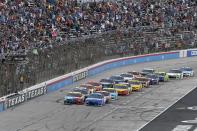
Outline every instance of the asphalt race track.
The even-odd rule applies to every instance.
[[[191,91],[191,92],[181,99],[175,104],[169,108],[164,112],[148,124],[141,129],[140,131],[197,131],[197,100],[196,102],[197,96],[197,88]]]
[[[71,86],[66,87],[63,89],[47,95],[36,98],[30,101],[23,104],[0,113],[0,131],[134,131],[138,130],[175,102],[197,86],[197,75],[192,78],[187,78],[183,80],[171,80],[165,83],[160,83],[160,85],[154,86],[150,88],[143,88],[142,92],[134,92],[129,96],[123,97],[119,97],[118,100],[106,105],[103,107],[96,107],[81,105],[63,105],[63,98],[66,92],[70,90],[73,87],[85,82],[89,80],[100,80],[101,78],[131,70],[141,71],[144,67],[148,68],[148,67],[162,70],[163,71],[167,71],[172,68],[177,68],[183,66],[192,66],[197,74],[197,57],[192,58],[187,58],[157,62],[145,63],[133,65],[121,68],[114,69],[85,80],[78,82]]]

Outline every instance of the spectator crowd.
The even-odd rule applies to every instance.
[[[172,28],[177,25],[184,25],[184,30],[193,30],[195,25],[194,25],[197,20],[197,0],[141,0],[133,1],[135,0],[109,1],[105,1],[83,2],[64,0],[0,0],[0,7],[0,54],[12,52],[12,51],[27,50],[33,48],[43,48],[51,46],[52,41],[59,40],[64,41],[72,37],[82,37],[85,35],[89,35],[96,32],[96,33],[133,27],[149,26],[165,28]],[[58,45],[58,42],[54,43]]]

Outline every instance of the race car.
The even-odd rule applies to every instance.
[[[64,102],[65,106],[67,104],[83,104],[84,102],[85,97],[84,96],[82,93],[78,92],[68,92],[66,96],[64,98]]]
[[[134,79],[136,77],[141,77],[141,76],[140,72],[134,71],[130,71],[126,73],[133,75]]]
[[[159,81],[162,82],[164,82],[169,81],[169,77],[166,72],[155,72],[155,74],[159,77]]]
[[[103,94],[106,100],[106,103],[110,103],[111,99],[110,93],[106,91],[96,91],[96,93],[100,93]]]
[[[144,77],[137,77],[133,80],[137,80],[141,82],[143,86],[143,87],[148,88],[150,84],[150,80],[148,78]]]
[[[102,84],[101,82],[102,89],[105,88],[113,88],[113,84],[111,83],[103,82]]]
[[[132,88],[132,91],[140,91],[143,87],[142,83],[138,80],[129,80],[128,82]]]
[[[129,95],[131,92],[131,88],[128,86],[124,84],[115,84],[114,87],[118,93],[118,95]]]
[[[153,85],[158,85],[159,83],[159,77],[155,74],[147,74],[146,77],[150,79],[150,83],[148,84]]]
[[[71,91],[74,92],[79,92],[83,94],[84,96],[84,101],[91,93],[92,92],[88,89],[83,87],[76,87]]]
[[[190,77],[194,76],[194,72],[192,68],[190,67],[181,67],[180,69],[182,72],[184,77]]]
[[[115,84],[117,84],[121,82],[124,82],[124,78],[119,75],[114,75],[109,78],[114,81]]]
[[[103,94],[99,93],[93,93],[91,94],[86,98],[85,103],[86,105],[90,105],[103,106],[106,104],[106,99]]]
[[[150,68],[144,68],[141,73],[142,76],[146,76],[148,74],[154,74],[155,72],[155,70]]]
[[[112,100],[117,100],[118,98],[118,94],[115,88],[103,88],[103,91],[106,91],[110,93],[111,99]]]
[[[131,80],[135,77],[131,74],[127,73],[123,73],[119,75],[122,77],[123,77],[125,82],[128,82],[126,81]]]
[[[101,83],[93,81],[90,81],[86,83],[89,84],[95,87],[95,90],[98,91],[102,90],[102,86]]]
[[[182,79],[183,79],[183,72],[179,69],[172,69],[166,74],[170,77],[169,78]]]
[[[86,88],[92,93],[93,93],[97,90],[96,89],[93,85],[87,84],[81,84],[80,87]]]

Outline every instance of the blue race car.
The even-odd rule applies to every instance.
[[[104,97],[104,95],[100,93],[93,93],[91,94],[87,97],[85,101],[86,105],[90,105],[103,106],[106,104],[106,97]]]
[[[64,98],[64,102],[65,106],[67,104],[83,104],[84,102],[85,97],[82,93],[78,92],[68,92],[66,96]]]
[[[159,77],[155,74],[147,74],[146,77],[150,79],[150,85],[155,85],[159,84]]]

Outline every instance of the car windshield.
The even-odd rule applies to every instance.
[[[150,69],[143,69],[142,72],[153,73],[154,73],[154,70]]]
[[[111,76],[110,78],[113,80],[124,80],[124,78],[120,76]]]
[[[192,68],[181,68],[182,71],[192,71]]]
[[[117,91],[114,89],[103,89],[103,90],[108,92],[111,93],[115,93]]]
[[[120,89],[128,89],[128,87],[123,85],[122,86],[120,85],[115,85],[115,87],[113,88]]]
[[[102,99],[103,98],[101,94],[97,93],[93,93],[95,94],[91,94],[87,97],[90,98],[97,98]]]
[[[68,93],[67,96],[74,97],[81,97],[83,95],[79,93]]]
[[[130,74],[122,74],[119,76],[126,77],[134,77]]]
[[[113,83],[113,80],[109,79],[101,79],[100,82],[105,83],[105,82],[108,83]]]
[[[169,73],[183,73],[179,70],[170,70]]]

